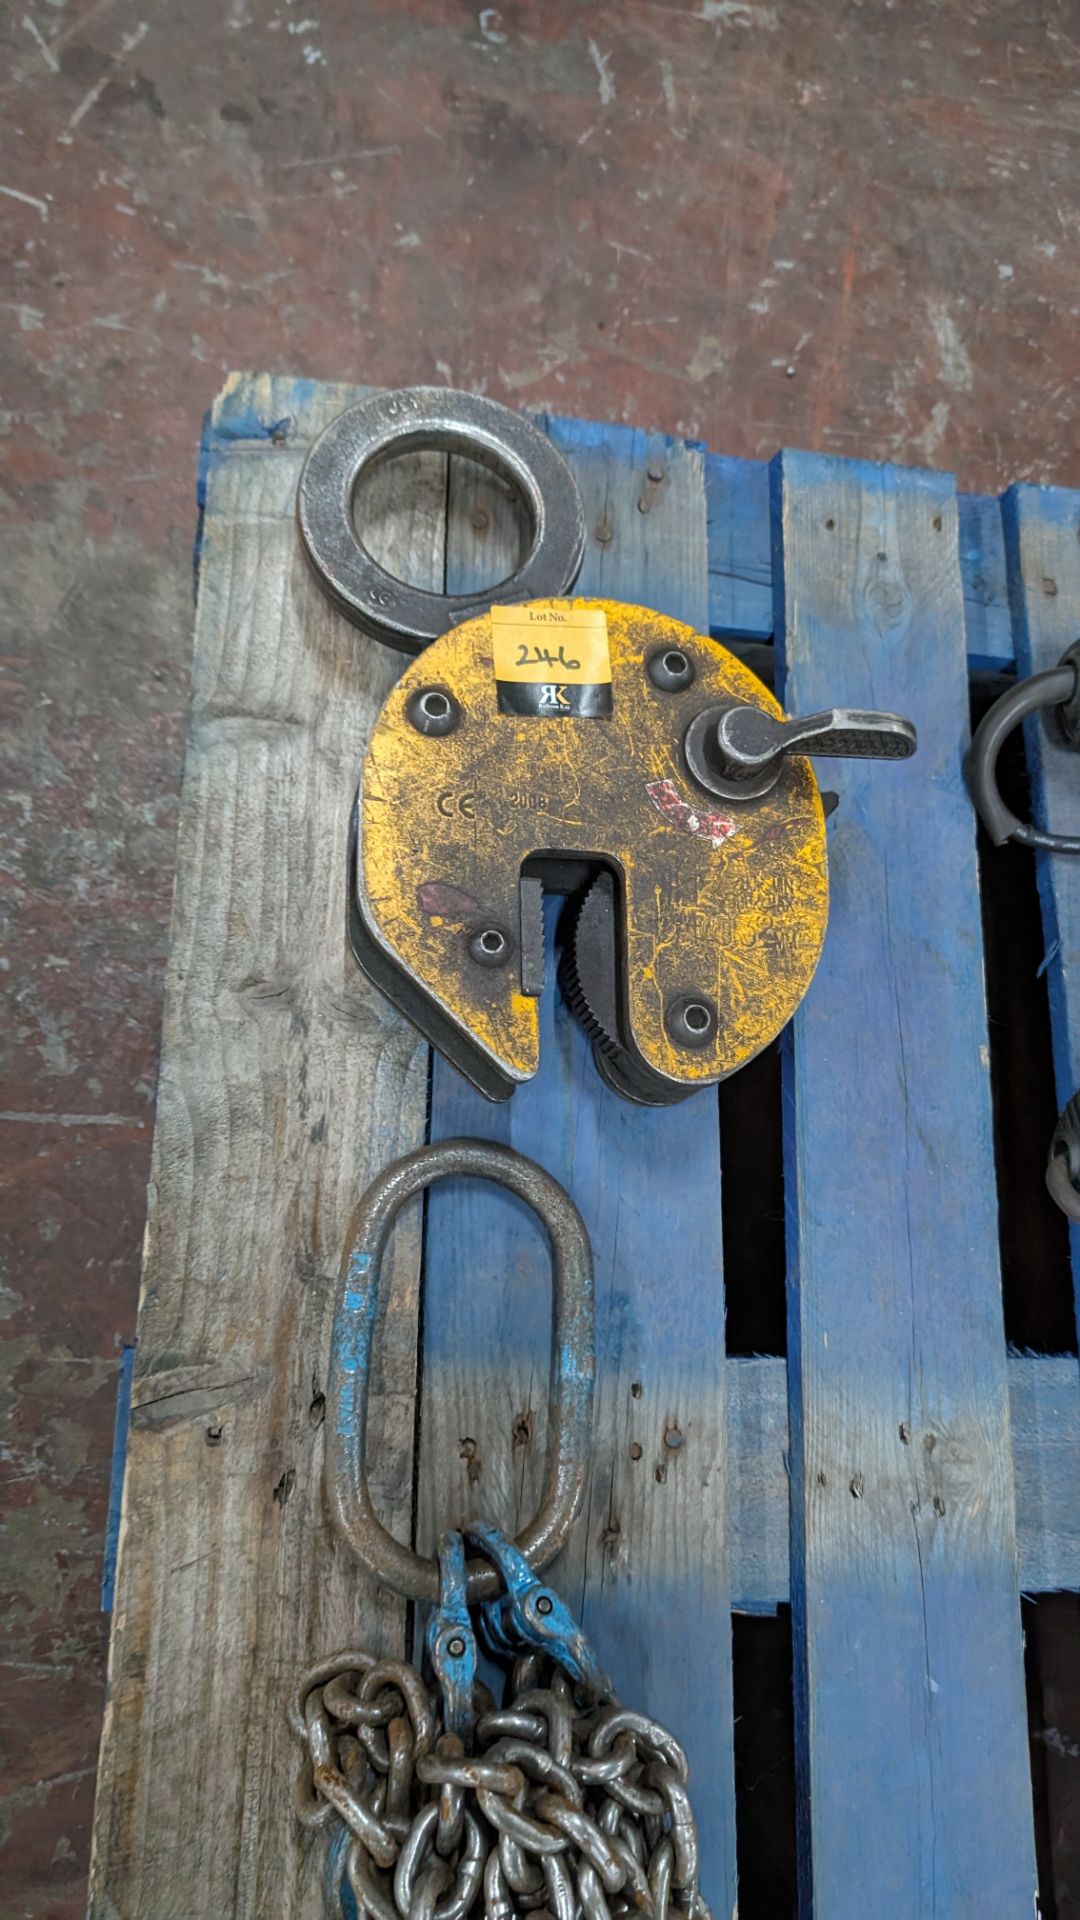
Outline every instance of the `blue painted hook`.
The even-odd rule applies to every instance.
[[[540,1580],[525,1558],[499,1529],[483,1523],[470,1523],[464,1536],[496,1566],[507,1591],[480,1606],[484,1633],[494,1651],[516,1656],[523,1645],[550,1655],[573,1679],[599,1698],[614,1697],[614,1688],[584,1633],[561,1598]]]
[[[440,1604],[430,1613],[426,1634],[427,1651],[441,1690],[444,1729],[467,1742],[474,1720],[473,1696],[477,1662],[477,1645],[468,1610],[464,1543],[462,1533],[450,1529],[440,1537],[437,1548],[440,1582]]]

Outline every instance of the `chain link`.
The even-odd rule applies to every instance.
[[[710,1920],[698,1888],[699,1857],[684,1751],[662,1725],[622,1707],[581,1626],[539,1572],[563,1545],[580,1506],[589,1466],[595,1349],[591,1250],[584,1224],[565,1191],[544,1171],[506,1148],[459,1139],[428,1146],[394,1163],[370,1186],[354,1216],[335,1315],[328,1393],[325,1485],[330,1511],[341,1537],[385,1586],[430,1606],[424,1642],[434,1687],[410,1664],[350,1648],[308,1669],[289,1707],[289,1722],[304,1751],[294,1799],[299,1820],[312,1829],[331,1829],[327,1865],[336,1920],[465,1920],[474,1913],[498,1920],[536,1911],[537,1920]],[[436,1560],[424,1559],[388,1535],[373,1511],[365,1470],[365,1427],[379,1276],[387,1236],[403,1202],[439,1177],[477,1175],[507,1186],[538,1213],[551,1241],[554,1305],[549,1417],[550,1444],[541,1509],[516,1542],[479,1519],[441,1534]],[[501,1706],[477,1678],[478,1630],[490,1654],[512,1664]]]
[[[710,1920],[698,1888],[698,1837],[687,1791],[686,1754],[668,1731],[649,1717],[610,1701],[582,1708],[568,1677],[549,1657],[530,1651],[515,1661],[500,1708],[481,1685],[474,1688],[472,1752],[454,1732],[440,1732],[440,1701],[413,1666],[347,1650],[309,1670],[302,1679],[288,1718],[305,1745],[296,1798],[299,1815],[311,1827],[337,1815],[350,1831],[344,1870],[359,1915],[378,1920],[464,1920],[472,1912],[497,1920],[540,1909],[552,1920],[619,1920],[634,1913],[648,1920]]]

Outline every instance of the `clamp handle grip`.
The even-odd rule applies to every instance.
[[[915,752],[918,738],[911,722],[894,713],[834,708],[804,717],[780,719],[750,705],[730,707],[718,721],[716,745],[720,758],[734,776],[759,774],[788,753],[849,758],[905,759]]]
[[[896,713],[835,708],[802,717],[779,718],[755,706],[741,703],[707,708],[692,720],[683,739],[683,754],[688,771],[697,783],[720,798],[745,801],[761,798],[774,788],[789,754],[852,758],[907,759],[917,750],[917,735],[913,723]]]

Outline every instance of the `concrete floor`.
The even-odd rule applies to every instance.
[[[99,1589],[118,1352],[134,1326],[187,692],[195,461],[201,416],[228,368],[258,367],[383,384],[450,381],[516,404],[663,426],[735,454],[766,455],[782,443],[947,467],[981,491],[1032,476],[1080,485],[1076,416],[1080,11],[1070,0],[774,0],[558,0],[481,9],[445,0],[129,0],[27,0],[2,22],[0,210],[9,258],[0,356],[6,519],[1,569],[12,616],[5,654],[9,774],[4,866],[11,997],[0,1118],[9,1191],[2,1293],[8,1532],[1,1596],[10,1746],[0,1859],[0,1912],[14,1920],[71,1920],[83,1907],[106,1644]]]

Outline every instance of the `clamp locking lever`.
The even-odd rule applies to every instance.
[[[684,754],[689,772],[702,787],[724,799],[747,800],[761,797],[775,786],[788,754],[852,758],[906,759],[916,751],[917,737],[913,723],[893,713],[832,708],[806,717],[780,719],[750,704],[708,707],[691,722],[684,739]]]

